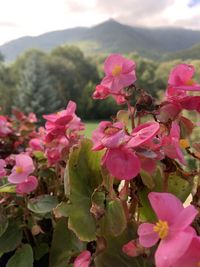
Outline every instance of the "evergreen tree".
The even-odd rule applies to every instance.
[[[58,99],[57,94],[53,87],[52,77],[48,73],[45,63],[42,57],[38,53],[34,52],[30,54],[25,63],[24,69],[22,70],[20,80],[17,86],[18,93],[18,97],[16,101],[16,106],[26,113],[33,112],[37,115],[40,120],[42,119],[42,115],[50,113],[54,111],[59,108],[59,103]]]

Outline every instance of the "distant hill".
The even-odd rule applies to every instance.
[[[187,49],[182,50],[174,53],[171,53],[165,56],[164,59],[170,60],[177,59],[187,60],[188,59],[192,59],[197,60],[195,59],[200,59],[200,43],[198,44],[197,44]]]
[[[27,36],[9,42],[1,46],[0,47],[0,51],[4,54],[6,61],[12,61],[20,54],[26,50],[32,48],[37,48],[48,51],[59,45],[72,44],[79,46],[82,50],[88,54],[97,53],[116,53],[137,52],[143,56],[156,59],[167,53],[175,52],[189,48],[200,42],[200,31],[196,31],[178,28],[151,28],[133,27],[126,25],[124,25],[114,20],[109,20],[90,28],[82,27],[50,32],[34,37]]]

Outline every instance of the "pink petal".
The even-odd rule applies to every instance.
[[[130,180],[136,176],[139,172],[141,167],[140,165],[140,161],[136,155],[131,151],[127,149],[123,148],[116,148],[114,149],[109,149],[108,151],[104,162],[109,172],[115,177],[120,180],[124,179],[126,180]]]
[[[29,156],[24,154],[20,154],[16,156],[16,166],[21,166],[25,172],[29,173],[29,174],[33,172],[35,168],[33,162],[32,158]]]
[[[190,205],[189,206],[183,209],[178,215],[174,221],[174,223],[171,227],[171,230],[173,231],[177,231],[183,230],[189,226],[193,221],[197,215],[198,213],[194,206]]]
[[[156,214],[158,218],[158,219],[166,221],[170,224],[174,223],[175,219],[182,211],[184,209],[183,206],[182,202],[176,197],[172,194],[168,193],[164,193],[151,192],[148,196],[149,199],[152,207]]]
[[[124,62],[124,58],[119,54],[113,54],[109,56],[108,56],[105,61],[104,64],[104,71],[106,75],[112,75],[113,67],[114,69],[115,65],[117,65],[122,66],[122,65]]]
[[[140,244],[145,247],[148,248],[153,246],[158,242],[159,238],[158,234],[157,233],[153,231],[154,224],[146,223],[144,223],[140,225],[138,229],[139,241]]]
[[[155,257],[156,267],[168,267],[173,266],[174,263],[185,253],[189,246],[191,242],[194,235],[189,231],[190,232],[184,231],[180,232],[178,232],[172,236],[161,241],[155,254]]]
[[[58,118],[57,119],[55,122],[56,125],[65,125],[71,121],[73,117],[74,116],[70,115],[67,114]]]
[[[15,169],[13,169],[12,172],[8,177],[8,181],[11,183],[15,184],[19,184],[23,182],[28,178],[26,177],[30,174],[26,172],[20,173],[21,174],[16,173]]]
[[[195,71],[193,66],[188,64],[180,64],[176,66],[172,69],[172,70],[169,77],[168,84],[175,86],[186,85],[184,84],[188,83],[186,82],[191,80],[193,76]]]
[[[192,240],[190,245],[188,249],[184,254],[172,267],[195,267],[199,266],[200,260],[200,237],[194,237]]]
[[[160,127],[159,123],[155,122],[150,122],[142,124],[134,129],[131,134],[132,137],[128,143],[128,147],[135,147],[139,146],[143,144],[155,136],[158,132],[160,128]]]
[[[114,134],[111,136],[106,136],[102,138],[101,143],[105,146],[103,147],[111,148],[115,148],[120,146],[125,140],[126,135],[124,131],[125,130],[121,130],[119,131],[115,134]]]
[[[16,188],[16,192],[20,194],[29,193],[33,191],[37,188],[38,184],[38,181],[36,177],[34,176],[29,176],[24,182],[17,185]]]
[[[75,260],[74,263],[74,267],[89,267],[89,266],[91,259],[91,253],[88,251],[87,250],[83,251]]]

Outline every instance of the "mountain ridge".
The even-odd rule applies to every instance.
[[[121,53],[136,52],[141,55],[151,58],[156,59],[162,56],[162,54],[168,54],[187,49],[195,45],[200,44],[200,31],[180,28],[161,27],[155,28],[149,28],[126,25],[112,19],[106,21],[91,27],[79,27],[49,32],[35,36],[24,36],[6,43],[0,46],[0,51],[4,54],[6,61],[12,61],[27,49],[37,48],[48,52],[57,46],[67,44],[72,45],[76,45],[88,54],[101,53]]]

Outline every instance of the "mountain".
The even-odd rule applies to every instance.
[[[122,24],[112,19],[89,28],[85,27],[80,27],[57,31],[50,32],[34,37],[27,36],[9,42],[1,46],[0,45],[0,50],[4,55],[7,61],[12,61],[20,54],[26,50],[32,48],[38,48],[45,51],[49,51],[59,45],[68,44],[75,44],[88,54],[95,53],[116,53],[137,52],[143,56],[151,58],[157,58],[166,53],[175,52],[186,49],[200,42],[200,31],[197,31],[179,28],[152,28],[134,27]]]
[[[182,50],[174,53],[167,54],[164,58],[164,59],[169,60],[178,59],[185,60],[189,59],[193,60],[200,59],[200,43],[198,44],[197,44],[187,49]]]

